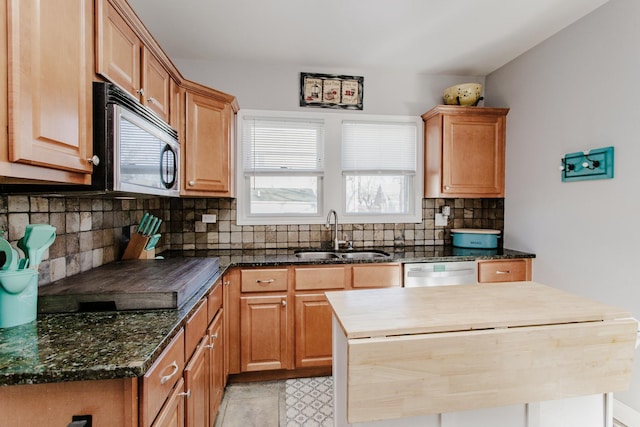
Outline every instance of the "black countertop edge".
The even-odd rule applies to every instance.
[[[167,257],[210,257],[214,256],[220,258],[220,265],[228,268],[233,267],[249,267],[320,264],[345,264],[398,262],[402,263],[463,261],[524,258],[535,258],[535,254],[516,250],[501,248],[493,250],[454,248],[448,245],[440,246],[390,247],[358,248],[353,252],[372,250],[385,252],[389,254],[388,258],[365,259],[334,258],[330,259],[302,259],[295,256],[296,251],[307,251],[326,250],[315,248],[283,249],[249,249],[198,250],[168,251],[160,254]],[[339,250],[343,253],[348,253],[348,250]]]

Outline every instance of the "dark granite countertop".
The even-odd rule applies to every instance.
[[[533,258],[535,254],[506,249],[487,252],[472,250],[462,251],[446,246],[427,246],[406,248],[375,248],[387,252],[392,256],[381,260],[302,260],[295,256],[294,250],[231,250],[175,251],[162,253],[166,257],[219,257],[221,267],[220,272],[198,291],[178,310],[164,310],[53,314],[39,314],[37,320],[28,324],[0,330],[0,386],[68,381],[138,377],[145,373],[184,323],[198,302],[208,291],[211,284],[228,268],[242,266],[248,267],[298,264],[388,262],[429,262],[486,259]]]

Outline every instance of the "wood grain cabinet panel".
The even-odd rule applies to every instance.
[[[520,259],[498,260],[482,260],[478,261],[478,283],[494,283],[503,282],[526,281],[531,280],[532,274],[532,260],[529,258],[524,258]]]
[[[206,334],[200,342],[193,356],[185,368],[183,376],[186,390],[185,425],[188,427],[195,427],[211,425],[209,422],[210,364],[209,340]]]
[[[185,354],[184,331],[182,328],[165,349],[161,355],[143,377],[142,382],[140,407],[141,421],[141,426],[146,427],[150,426],[178,380],[182,381],[182,375],[185,365],[184,352]]]
[[[185,427],[185,411],[184,388],[184,380],[180,378],[161,411],[158,415],[152,426],[153,427]]]
[[[245,269],[241,270],[241,292],[262,292],[287,291],[288,287],[288,268],[266,268],[264,269]]]
[[[187,87],[186,92],[186,134],[184,150],[184,184],[183,188],[186,195],[215,195],[229,197],[234,197],[234,188],[232,174],[233,150],[233,132],[235,120],[235,113],[229,101],[221,100],[214,97],[214,91],[210,95],[205,90],[197,92]]]
[[[8,141],[4,141],[0,156],[0,172],[5,176],[83,184],[89,184],[93,166],[86,160],[92,156],[92,113],[93,43],[93,1],[53,0],[9,0],[7,4],[8,84]],[[65,54],[60,56],[62,46]]]
[[[264,370],[285,369],[290,368],[288,355],[291,347],[291,338],[288,332],[288,307],[286,294],[270,296],[240,296],[241,368],[243,372]]]
[[[209,394],[209,406],[210,420],[208,425],[213,425],[223,396],[226,379],[225,367],[224,365],[225,355],[224,316],[224,309],[221,309],[218,313],[208,329],[209,345],[210,356],[209,359],[210,363],[209,367],[210,371],[209,379],[210,383]]]
[[[438,197],[504,197],[506,125],[506,116],[509,110],[504,108],[445,106],[440,105],[422,115],[425,125],[425,170],[424,181],[425,197],[433,198]]]
[[[319,366],[332,366],[332,310],[324,294],[303,294],[295,296],[295,368]]]
[[[392,287],[397,287],[402,286],[402,265],[398,263],[388,263],[380,264],[377,263],[373,264],[354,264],[352,267],[352,288],[369,288]]]
[[[97,5],[96,72],[124,89],[143,104],[147,106],[166,122],[170,120],[170,74],[164,63],[159,60],[139,36],[136,30],[108,0],[98,0]],[[128,15],[128,19],[136,20]],[[126,14],[127,10],[122,11]]]
[[[294,276],[295,290],[299,291],[304,290],[316,290],[325,289],[330,290],[343,289],[346,287],[348,278],[348,269],[341,265],[339,266],[318,266],[294,267]]]

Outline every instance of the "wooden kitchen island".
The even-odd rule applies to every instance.
[[[333,311],[333,347],[334,417],[336,426],[507,427],[611,427],[610,392],[625,390],[629,386],[638,324],[627,311],[593,301],[533,282],[510,282],[501,284],[365,290],[330,292],[326,294]]]

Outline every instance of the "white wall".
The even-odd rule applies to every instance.
[[[558,287],[628,309],[640,319],[640,227],[636,221],[640,214],[640,27],[640,3],[636,0],[612,0],[602,7],[490,75],[486,78],[486,90],[493,106],[511,107],[508,117],[505,216],[505,246],[535,252],[534,280]],[[611,145],[615,147],[615,179],[562,183],[558,169],[561,157],[567,153]],[[631,391],[617,394],[615,398],[640,412],[640,361],[636,357]]]
[[[300,72],[352,75],[364,76],[363,105],[363,114],[421,115],[435,105],[442,103],[442,94],[445,87],[464,82],[473,82],[484,83],[484,77],[474,76],[439,76],[405,73],[398,71],[365,70],[348,68],[340,69],[321,69],[300,64],[292,64],[265,66],[243,63],[221,63],[186,60],[175,58],[174,62],[186,78],[237,96],[240,108],[291,111],[313,111],[315,108],[299,107]],[[342,110],[330,110],[338,113]]]

